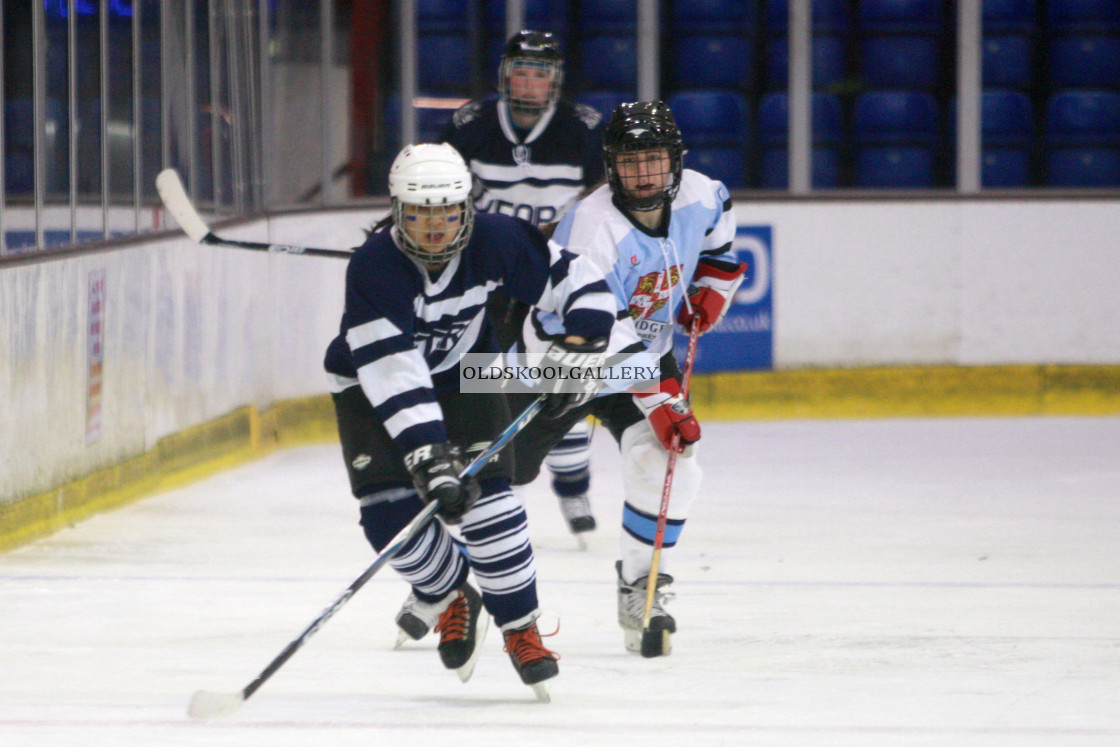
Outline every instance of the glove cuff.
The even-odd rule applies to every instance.
[[[423,465],[434,460],[441,459],[456,462],[461,461],[461,454],[458,447],[446,442],[441,442],[421,446],[409,452],[404,455],[404,463],[409,472],[413,473]]]

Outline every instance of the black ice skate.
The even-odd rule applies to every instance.
[[[504,650],[509,653],[512,662],[524,684],[531,686],[539,700],[549,703],[550,697],[546,680],[558,675],[558,655],[544,647],[536,624],[532,623],[524,628],[503,632],[505,643]]]
[[[621,576],[621,561],[616,561],[616,569],[618,576],[618,620],[624,631],[626,650],[638,652],[645,658],[668,655],[671,651],[671,635],[676,629],[675,619],[663,608],[663,604],[672,598],[672,594],[662,590],[674,582],[669,574],[658,574],[648,632],[642,629],[647,598],[648,576],[641,577],[632,583],[626,583]]]
[[[465,682],[470,679],[488,626],[489,617],[483,610],[480,595],[468,582],[455,592],[450,604],[440,613],[434,630],[441,634],[438,649],[441,660],[446,668],[456,670],[461,681]]]

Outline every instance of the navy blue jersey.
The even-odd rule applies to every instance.
[[[601,273],[591,262],[549,243],[537,228],[508,216],[478,214],[468,247],[438,273],[429,273],[397,247],[394,226],[373,233],[352,257],[347,268],[345,306],[338,335],[328,347],[325,363],[334,393],[359,384],[397,445],[406,453],[419,446],[448,440],[436,395],[459,387],[459,362],[466,353],[498,352],[499,347],[485,312],[488,294],[498,288],[517,300],[560,314],[567,333],[590,338],[609,336],[615,317],[614,300]]]
[[[457,110],[443,138],[461,153],[476,178],[476,206],[479,211],[512,215],[538,225],[558,220],[574,203],[585,187],[593,186],[603,179],[603,125],[601,115],[591,107],[563,101],[546,110],[530,132],[519,131],[513,124],[506,103],[498,98],[470,102]]]

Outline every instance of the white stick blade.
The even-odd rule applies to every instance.
[[[167,169],[160,172],[156,178],[157,189],[165,206],[185,233],[194,241],[200,242],[210,231],[191,203],[183,184],[177,172],[173,169]]]
[[[194,693],[188,706],[188,714],[192,719],[201,720],[217,719],[231,714],[239,709],[244,700],[242,693],[217,693],[201,690]]]

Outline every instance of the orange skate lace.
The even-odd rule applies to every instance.
[[[469,611],[466,597],[460,590],[457,597],[439,617],[434,631],[441,634],[441,641],[450,641],[462,639],[466,637],[469,625]]]
[[[532,624],[524,629],[509,632],[505,640],[504,651],[512,654],[520,664],[545,658],[550,658],[554,660],[560,660],[560,655],[544,647],[541,641],[541,635],[538,630],[536,624]],[[560,629],[558,624],[557,629],[543,637],[550,637],[556,635]]]

